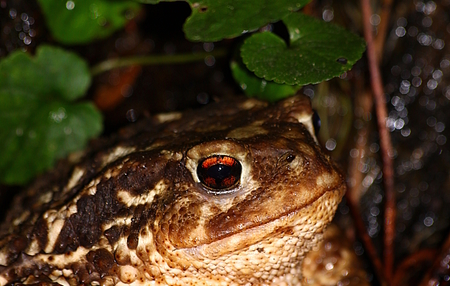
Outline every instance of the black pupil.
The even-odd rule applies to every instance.
[[[219,181],[221,181],[230,176],[231,174],[232,168],[228,166],[220,164],[218,164],[213,166],[212,166],[207,169],[207,175],[210,177],[214,178]]]
[[[209,157],[199,162],[197,169],[197,173],[201,183],[209,189],[212,190],[223,190],[230,189],[235,186],[239,181],[242,169],[241,165],[238,160],[235,159],[228,156],[218,155],[214,155],[216,156]]]

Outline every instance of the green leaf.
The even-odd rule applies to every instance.
[[[9,184],[24,184],[37,174],[51,167],[56,159],[63,157],[69,153],[83,148],[89,139],[99,134],[102,128],[101,115],[91,103],[74,103],[73,101],[84,95],[90,84],[91,79],[87,64],[80,58],[74,54],[61,49],[47,46],[40,46],[34,58],[21,51],[16,51],[0,62],[0,181]]]
[[[243,65],[233,61],[231,64],[231,68],[232,74],[234,78],[239,84],[242,89],[246,95],[252,97],[256,97],[272,102],[276,101],[294,94],[302,87],[300,86],[286,85],[280,84],[262,79],[256,76],[247,69]]]
[[[69,44],[77,44],[86,43],[96,39],[105,38],[124,26],[128,20],[134,17],[140,7],[138,3],[131,1],[90,0],[70,0],[66,1],[56,0],[38,0],[45,16],[48,27],[55,39],[62,43]]]
[[[238,36],[244,32],[257,29],[269,23],[275,22],[292,12],[298,10],[311,0],[267,0],[263,1],[259,0],[204,0],[202,1],[190,1],[192,13],[185,23],[184,30],[188,39],[195,41],[218,41],[224,39]]]
[[[351,68],[356,61],[360,58],[365,48],[364,40],[358,36],[342,28],[326,22],[318,20],[300,13],[292,13],[283,19],[290,36],[290,43],[288,47],[284,40],[272,33],[266,32],[254,34],[247,39],[241,48],[241,56],[246,66],[258,76],[267,80],[281,83],[302,85],[324,81],[340,75]]]
[[[142,3],[147,4],[157,4],[161,1],[159,0],[138,0],[136,1]],[[174,2],[178,0],[176,0],[166,0],[166,2]]]
[[[230,0],[185,0],[191,7],[192,13],[185,23],[184,28],[185,34],[188,39],[192,41],[203,41],[210,42],[219,41],[225,38],[231,38],[236,37],[248,31],[257,29],[267,24],[278,21],[293,11],[297,11],[311,1],[309,0]],[[139,0],[140,2],[145,3],[155,4],[159,2],[171,2],[174,0]]]

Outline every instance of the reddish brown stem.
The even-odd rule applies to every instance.
[[[396,216],[394,186],[392,153],[393,154],[390,134],[386,126],[387,112],[381,76],[380,70],[378,65],[373,37],[372,26],[370,23],[370,18],[372,14],[370,0],[361,0],[362,13],[363,17],[364,34],[367,44],[367,53],[371,83],[375,104],[380,140],[380,147],[382,156],[385,193],[385,212],[384,235],[384,270],[386,278],[388,282],[392,281],[394,258],[395,217]]]
[[[361,129],[358,130],[355,148],[358,152],[356,157],[351,157],[348,168],[349,172],[349,180],[350,182],[348,191],[346,195],[347,200],[355,226],[357,232],[364,245],[366,251],[373,264],[376,273],[382,285],[386,284],[384,277],[384,271],[383,266],[371,239],[368,234],[360,213],[359,206],[359,202],[363,189],[362,184],[363,176],[359,169],[365,154],[367,154],[367,145],[369,130],[366,120],[370,117],[370,113],[373,108],[373,99],[371,92],[363,90],[364,83],[358,82],[356,83],[358,95],[355,100],[355,107],[362,111],[354,115],[365,123]]]
[[[346,197],[349,207],[357,232],[364,245],[364,247],[370,259],[373,264],[376,273],[381,285],[387,285],[386,280],[384,276],[384,272],[382,263],[378,256],[375,248],[370,237],[367,232],[363,221],[360,214],[358,206],[352,200],[351,194],[351,190],[346,193]]]
[[[443,281],[443,277],[450,275],[450,234],[446,240],[432,266],[424,277],[420,285],[420,286],[437,285],[448,285],[449,281]]]
[[[408,281],[407,276],[415,272],[411,268],[423,266],[424,263],[432,261],[436,255],[437,250],[429,249],[423,249],[425,250],[420,250],[415,253],[404,259],[398,267],[396,271],[392,281],[392,285],[396,286],[403,285],[407,285]]]
[[[392,7],[392,0],[383,0],[381,4],[381,13],[380,17],[381,21],[378,27],[378,33],[375,39],[375,47],[376,49],[378,62],[381,62],[382,57],[383,53],[383,49],[387,33],[390,18],[390,14]]]
[[[365,164],[363,161],[368,153],[368,138],[370,133],[369,122],[373,108],[373,98],[370,90],[365,88],[364,80],[360,80],[355,83],[356,89],[356,93],[357,95],[354,102],[355,106],[355,118],[364,123],[361,128],[357,130],[355,137],[355,144],[354,148],[356,151],[357,156],[351,156],[348,166],[349,183],[351,181],[351,187],[349,187],[349,191],[353,206],[354,205],[358,207],[361,196],[366,190],[363,186],[363,181],[364,177],[362,172],[360,170],[360,166]]]

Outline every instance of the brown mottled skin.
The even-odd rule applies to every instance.
[[[301,285],[301,263],[306,253],[321,240],[323,230],[330,221],[345,191],[344,179],[329,158],[317,145],[311,121],[312,115],[309,99],[298,95],[273,105],[251,99],[243,99],[212,104],[200,110],[157,116],[124,129],[111,138],[99,140],[85,153],[72,156],[58,165],[57,169],[38,180],[22,195],[16,198],[6,220],[0,227],[0,285],[15,284],[100,285]],[[237,184],[227,189],[219,190],[206,186],[197,175],[197,162],[214,155],[230,156],[240,162],[242,169]]]

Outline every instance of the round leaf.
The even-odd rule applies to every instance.
[[[133,17],[139,8],[139,4],[132,1],[85,0],[71,0],[67,1],[53,0],[38,0],[45,15],[47,25],[52,34],[59,42],[67,44],[87,43],[93,40],[106,37],[110,35],[115,31],[123,27],[129,19]]]
[[[189,1],[191,7],[192,13],[185,23],[184,30],[187,38],[194,41],[217,41],[238,36],[245,32],[257,29],[269,23],[276,22],[293,11],[297,11],[311,0],[280,0],[276,1],[244,0],[211,0],[193,1]]]
[[[282,20],[287,26],[290,37],[290,45],[288,46],[283,39],[272,33],[268,32],[258,33],[251,36],[246,40],[241,48],[241,56],[246,66],[258,76],[267,80],[294,85],[295,84],[302,85],[324,81],[340,75],[351,68],[356,61],[360,58],[365,48],[364,40],[358,36],[340,27],[313,18],[300,13],[292,13]]]
[[[71,102],[82,96],[87,90],[91,80],[87,64],[80,58],[74,54],[60,49],[47,46],[40,46],[34,58],[23,52],[19,51],[0,61],[0,123],[0,178],[1,182],[11,184],[24,184],[38,173],[52,166],[55,160],[84,147],[88,139],[99,134],[102,128],[100,114],[91,103],[77,103]]]
[[[239,84],[242,89],[246,95],[252,97],[256,97],[272,102],[276,101],[294,94],[301,88],[301,86],[285,85],[265,80],[255,76],[254,74],[247,69],[243,65],[233,61],[231,64],[231,68],[232,74],[234,78]]]
[[[309,0],[279,0],[275,1],[263,0],[202,0],[198,1],[194,0],[185,0],[191,7],[192,13],[185,23],[184,28],[185,34],[188,39],[192,41],[201,41],[210,42],[219,41],[225,38],[231,38],[239,36],[243,33],[257,29],[267,24],[276,22],[293,11],[297,11],[311,1]],[[155,4],[161,2],[172,2],[175,0],[137,0],[142,3]]]

